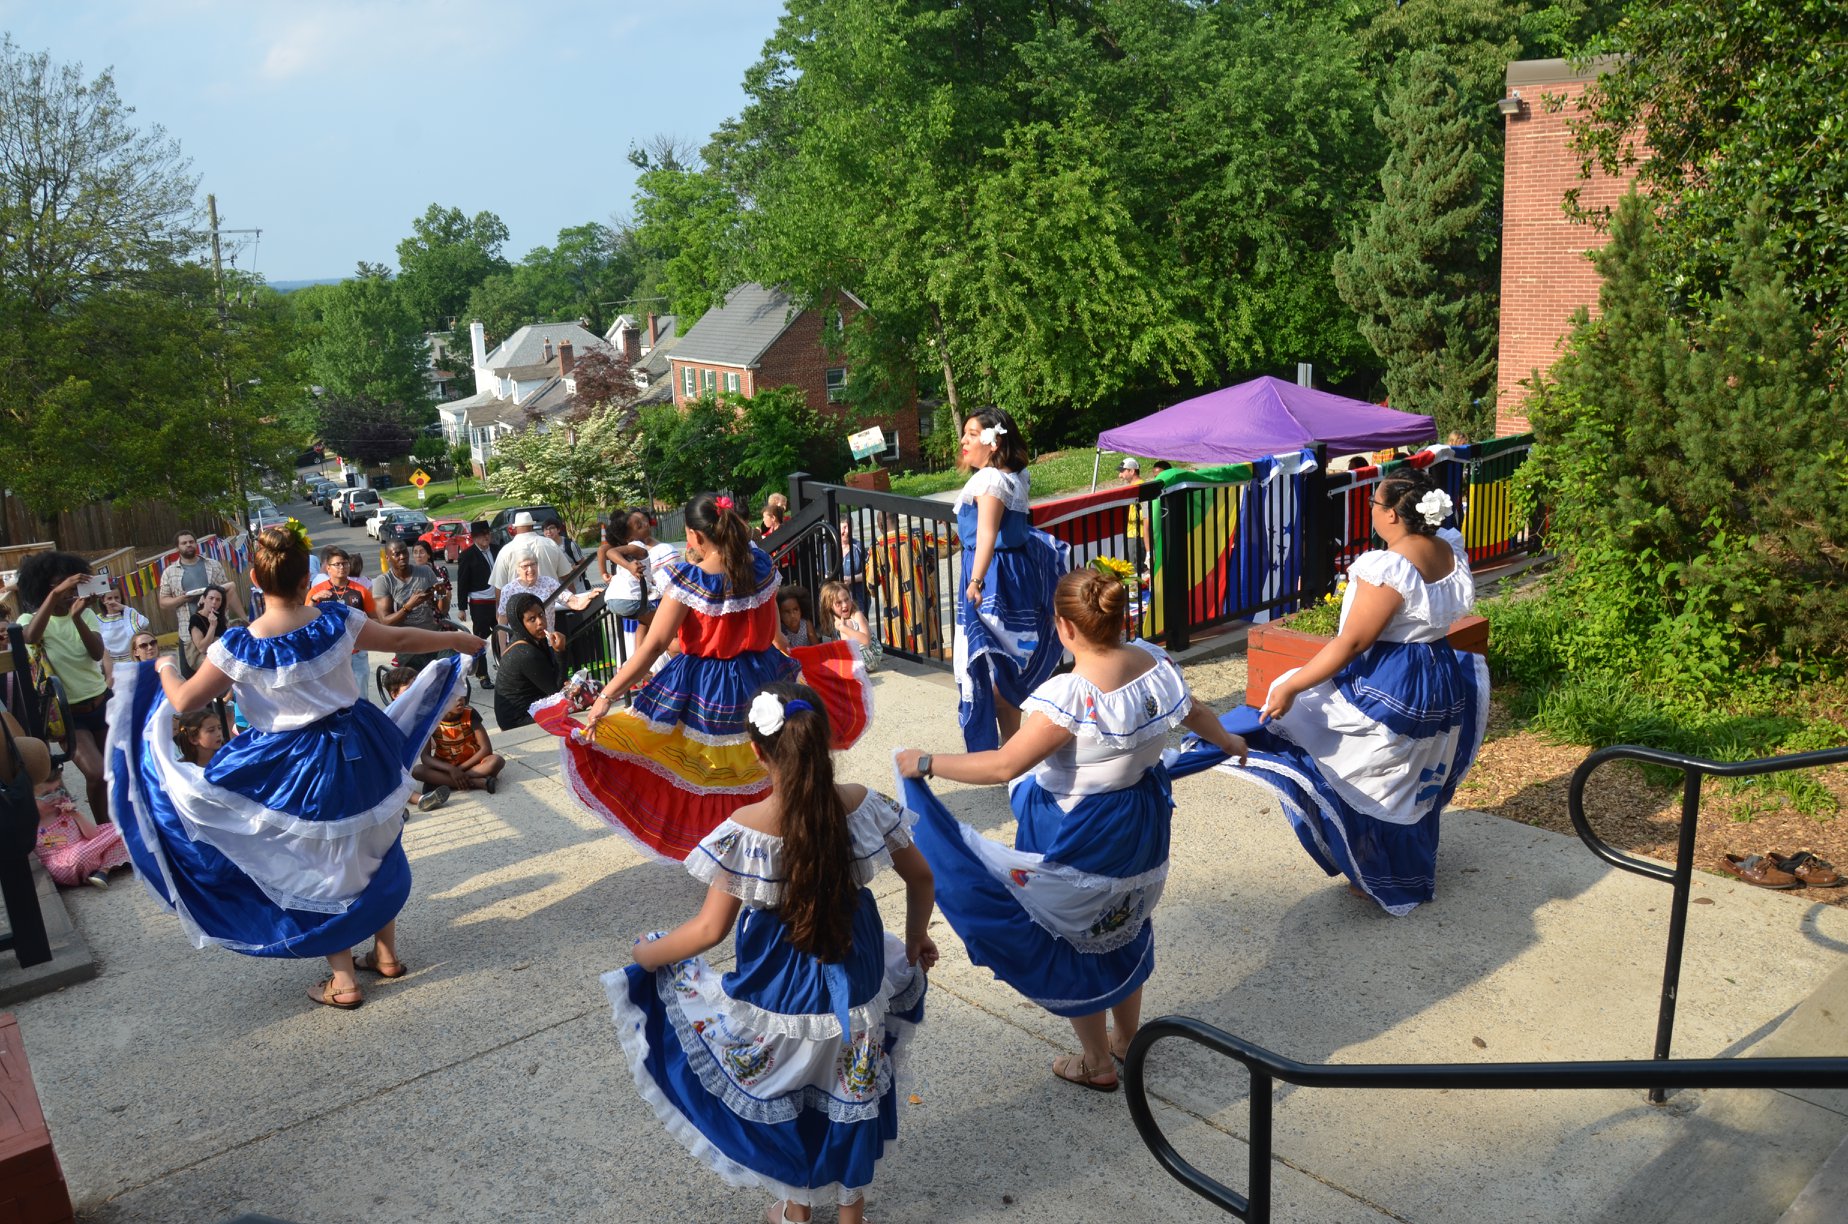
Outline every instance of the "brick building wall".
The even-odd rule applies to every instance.
[[[1527,431],[1524,381],[1549,368],[1561,353],[1575,309],[1596,307],[1600,278],[1587,255],[1603,246],[1607,236],[1590,225],[1569,221],[1562,208],[1568,189],[1580,187],[1580,204],[1592,208],[1615,204],[1628,188],[1630,176],[1580,178],[1579,158],[1570,147],[1569,124],[1588,85],[1607,65],[1595,64],[1576,74],[1564,60],[1536,60],[1511,63],[1507,76],[1508,95],[1520,94],[1520,110],[1505,119],[1506,130],[1501,269],[1497,434],[1502,437]]]
[[[914,392],[909,405],[898,413],[879,416],[850,415],[849,405],[829,402],[827,382],[829,369],[845,369],[843,359],[829,355],[822,341],[824,311],[812,309],[800,313],[751,368],[674,360],[672,371],[675,404],[682,407],[706,392],[708,374],[713,388],[722,396],[753,397],[759,388],[800,387],[809,405],[822,415],[840,420],[843,434],[878,425],[889,440],[898,437],[900,464],[915,464],[920,458],[920,427]],[[840,306],[847,321],[861,309],[848,300]],[[695,390],[687,394],[686,373],[694,371]],[[733,392],[727,374],[737,376],[740,386]]]

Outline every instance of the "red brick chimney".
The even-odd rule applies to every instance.
[[[647,316],[648,332],[648,347],[651,351],[657,344],[657,325],[656,314],[651,311]]]
[[[569,376],[574,368],[575,358],[573,346],[569,340],[559,342],[557,349],[558,364],[560,377]]]
[[[618,337],[622,358],[632,364],[638,361],[640,357],[639,346],[639,329],[632,324],[619,329]]]

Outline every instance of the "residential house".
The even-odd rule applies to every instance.
[[[673,402],[671,371],[668,355],[678,342],[677,317],[671,314],[659,315],[649,312],[644,323],[627,314],[618,316],[604,337],[614,349],[629,360],[637,385],[646,392],[637,400],[637,407]]]
[[[674,404],[682,407],[706,394],[750,399],[758,390],[792,385],[803,391],[811,408],[840,420],[844,434],[877,425],[886,433],[887,449],[877,458],[888,464],[919,456],[919,417],[914,394],[899,413],[862,419],[850,414],[845,399],[848,370],[843,358],[828,351],[827,333],[837,334],[867,307],[859,299],[844,291],[834,304],[799,309],[789,295],[778,289],[750,282],[731,291],[722,303],[705,313],[668,351]]]
[[[470,328],[476,394],[438,405],[444,436],[452,446],[465,439],[470,445],[473,471],[482,477],[493,454],[493,442],[536,418],[542,419],[562,413],[570,404],[577,388],[571,376],[578,355],[591,351],[610,351],[609,343],[577,322],[536,323],[521,328],[491,351],[486,350],[484,326],[477,320]]]
[[[1578,188],[1580,205],[1593,209],[1615,205],[1629,188],[1633,173],[1610,177],[1596,171],[1582,179],[1580,155],[1571,148],[1569,124],[1578,118],[1578,104],[1589,85],[1615,62],[1608,59],[1577,67],[1563,59],[1510,62],[1506,73],[1504,169],[1496,433],[1501,437],[1527,432],[1524,380],[1550,368],[1560,355],[1576,309],[1596,310],[1601,278],[1589,257],[1606,243],[1609,235],[1590,224],[1570,219],[1563,210],[1567,190]]]
[[[457,398],[461,393],[461,381],[454,371],[456,354],[451,350],[448,332],[425,332],[426,362],[424,374],[429,400],[439,403]]]

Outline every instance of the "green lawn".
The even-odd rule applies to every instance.
[[[1032,494],[1036,499],[1090,490],[1096,454],[1093,450],[1067,450],[1047,453],[1029,467]],[[892,492],[910,496],[922,496],[958,488],[967,481],[967,475],[954,469],[939,472],[905,473],[892,478]],[[1116,482],[1117,466],[1124,456],[1115,452],[1105,452],[1096,473],[1100,487]],[[1152,459],[1138,456],[1144,476],[1150,473]]]
[[[441,493],[450,499],[442,506],[432,509],[427,502],[418,501],[416,489],[409,484],[384,491],[384,499],[397,505],[423,510],[434,518],[459,518],[470,519],[491,517],[494,511],[514,503],[510,500],[485,489],[479,480],[471,476],[460,478],[460,493],[455,480],[447,479],[432,481],[425,490],[431,496]]]

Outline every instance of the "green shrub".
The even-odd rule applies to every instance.
[[[436,510],[447,504],[451,496],[447,493],[438,492],[427,496],[423,504],[426,509],[432,511]]]

